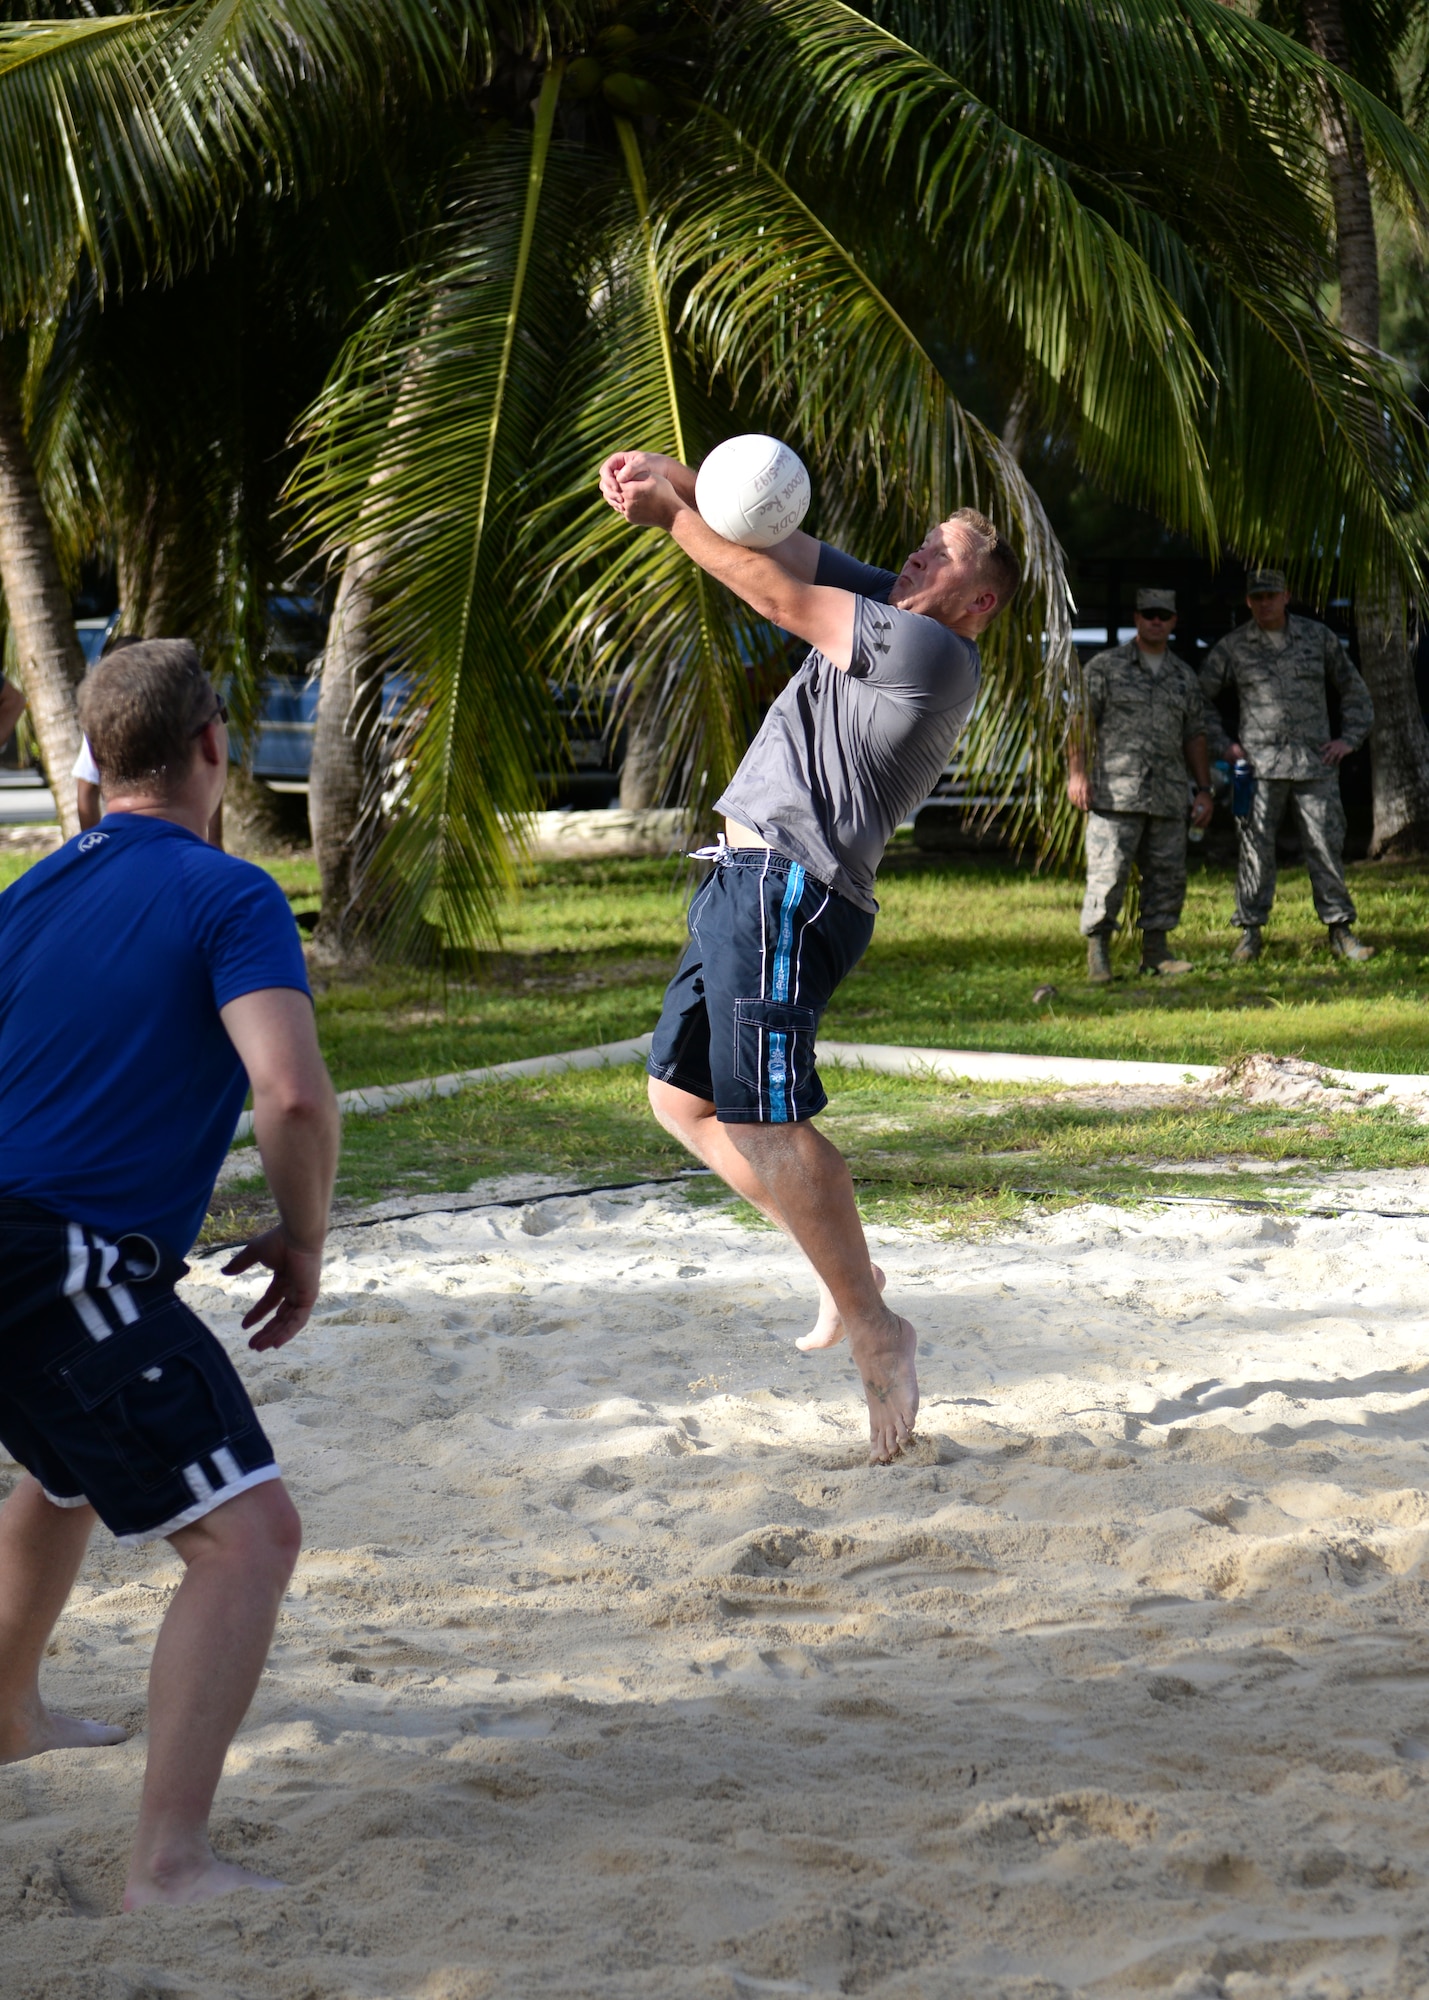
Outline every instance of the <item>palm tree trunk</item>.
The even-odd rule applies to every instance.
[[[1022,464],[1034,419],[1032,399],[1028,382],[1022,381],[1014,392],[1005,417],[1001,437],[1004,447],[1016,463]]]
[[[117,538],[116,563],[120,624],[123,633],[135,636],[167,636],[146,631],[145,623],[154,566],[154,548],[157,526],[154,492],[151,485],[146,490],[142,507],[128,509]]]
[[[131,512],[119,541],[116,564],[122,629],[128,634],[148,638],[186,636],[177,602],[177,561],[181,531],[174,521],[174,503],[164,504],[166,496],[151,483],[141,506]]]
[[[142,618],[137,627],[145,638],[186,636],[174,599],[176,594],[176,536],[171,531],[160,536],[156,544],[149,570],[147,595]]]
[[[70,774],[80,743],[75,694],[86,669],[67,592],[62,581],[51,531],[32,461],[19,400],[5,367],[0,363],[0,582],[16,644],[19,674],[66,839],[79,831],[75,789]]]
[[[1360,668],[1376,707],[1371,743],[1374,823],[1371,850],[1374,855],[1429,854],[1429,732],[1419,703],[1403,607],[1390,592],[1356,606]],[[1341,329],[1364,347],[1378,349],[1380,338],[1380,288],[1376,231],[1363,143],[1357,127],[1326,97],[1322,112],[1322,129],[1335,212]],[[1318,55],[1347,70],[1349,55],[1340,0],[1305,0],[1306,37]]]
[[[1359,665],[1374,702],[1375,720],[1371,738],[1374,822],[1371,851],[1376,857],[1408,857],[1429,854],[1429,734],[1420,704],[1403,608],[1361,603],[1356,612]]]
[[[371,548],[358,545],[350,552],[339,589],[324,654],[310,776],[309,811],[321,887],[321,914],[313,942],[326,956],[347,957],[359,946],[364,913],[363,894],[378,830],[375,797],[382,677],[373,631],[378,563]]]
[[[1356,125],[1327,97],[1322,99],[1321,125],[1336,217],[1336,253],[1341,292],[1340,321],[1343,332],[1367,347],[1378,348],[1380,329],[1380,293],[1377,241],[1370,187],[1361,135]],[[1343,69],[1349,70],[1349,49],[1344,30],[1341,0],[1305,0],[1306,38],[1317,55]]]
[[[665,751],[665,731],[660,714],[656,690],[650,689],[630,701],[625,718],[626,749],[620,772],[619,805],[624,810],[644,810],[663,803],[662,768]]]

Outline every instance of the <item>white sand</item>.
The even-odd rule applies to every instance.
[[[114,1916],[145,1746],[60,1755],[0,1772],[0,1992],[6,2000],[558,2000],[874,1994],[897,2000],[1168,1993],[1332,2000],[1429,1995],[1429,1643],[1423,1564],[1429,1532],[1429,1364],[1422,1325],[1429,1219],[1284,1220],[1203,1207],[1132,1213],[1088,1206],[1003,1238],[947,1244],[906,1232],[878,1237],[894,1300],[924,1329],[922,1443],[892,1471],[863,1466],[861,1399],[844,1355],[803,1360],[790,1345],[810,1314],[796,1254],[666,1189],[388,1223],[337,1235],[321,1322],[275,1358],[238,1347],[236,1305],[253,1290],[199,1267],[188,1293],[242,1357],[306,1519],[308,1544],[266,1679],[231,1757],[215,1823],[221,1847],[294,1885],[189,1911]],[[121,1554],[100,1536],[49,1666],[55,1701],[143,1727],[143,1671],[176,1566],[168,1552]],[[1344,1199],[1429,1211],[1429,1173],[1347,1180]]]

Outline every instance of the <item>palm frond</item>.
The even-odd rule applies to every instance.
[[[1225,359],[1212,414],[1211,446],[1217,469],[1217,500],[1227,543],[1251,561],[1289,562],[1298,590],[1321,602],[1332,589],[1398,591],[1401,578],[1421,576],[1425,546],[1422,494],[1429,490],[1429,435],[1393,363],[1365,353],[1324,322],[1271,301],[1226,295],[1219,302],[1216,342]]]
[[[307,191],[346,174],[371,144],[373,130],[409,113],[413,104],[462,93],[489,77],[501,40],[519,49],[548,42],[550,23],[546,0],[361,0],[192,0],[169,47],[169,113],[189,128],[204,147]]]
[[[1429,147],[1403,123],[1382,84],[1393,81],[1382,63],[1353,64],[1353,75],[1328,66],[1288,32],[1283,8],[1262,5],[1255,13],[1214,0],[1094,0],[1072,7],[1059,0],[991,0],[975,8],[941,5],[938,0],[875,0],[866,12],[894,36],[942,63],[1024,129],[1092,134],[1099,130],[1174,148],[1203,143],[1224,154],[1255,129],[1272,157],[1297,152],[1326,89],[1362,129],[1383,198],[1407,213],[1422,213],[1429,200]],[[1361,50],[1370,15],[1395,13],[1372,0],[1345,9],[1353,47]],[[1378,22],[1380,39],[1394,24]]]
[[[665,196],[673,218],[664,256],[668,284],[685,296],[684,326],[705,366],[728,380],[737,403],[794,443],[814,466],[821,495],[816,532],[870,560],[900,562],[908,546],[959,505],[973,505],[993,518],[1023,555],[1025,582],[1018,599],[987,633],[987,690],[959,755],[967,768],[995,785],[1019,775],[1023,804],[1015,833],[1020,838],[1038,828],[1055,847],[1063,839],[1059,754],[1069,706],[1079,700],[1070,645],[1070,601],[1060,548],[1036,496],[999,439],[957,402],[931,356],[852,245],[838,238],[776,171],[737,142],[718,152],[719,127],[703,151],[685,133]]]
[[[372,135],[410,117],[420,102],[459,97],[489,77],[500,52],[537,51],[586,34],[593,0],[287,0],[189,0],[129,15],[0,25],[0,326],[56,309],[83,255],[107,282],[121,272],[130,283],[167,278],[223,241],[240,201],[287,187],[310,193],[350,175],[372,148]]]
[[[1118,220],[1078,196],[1068,164],[1000,119],[956,78],[836,0],[775,0],[749,16],[742,58],[724,73],[720,95],[761,187],[776,178],[792,195],[816,186],[822,214],[831,189],[843,186],[852,235],[866,258],[875,257],[885,208],[857,216],[855,183],[876,171],[888,207],[910,219],[942,271],[938,297],[992,343],[1013,348],[1026,371],[1054,383],[1078,415],[1080,447],[1088,467],[1204,540],[1212,526],[1199,426],[1204,406],[1204,361],[1185,313]],[[1127,208],[1115,189],[1097,188],[1104,209]],[[724,195],[713,189],[711,207],[738,202],[738,188]],[[889,246],[881,258],[892,263],[902,251]]]
[[[378,861],[394,892],[393,923],[409,940],[423,924],[446,947],[461,949],[494,935],[501,892],[513,879],[505,817],[530,811],[551,713],[537,667],[537,633],[503,581],[516,492],[528,471],[579,307],[572,299],[564,221],[576,206],[574,167],[550,142],[561,72],[547,71],[531,140],[515,133],[493,142],[474,163],[460,198],[418,269],[399,283],[353,343],[303,428],[308,451],[292,490],[304,533],[338,556],[355,545],[375,553],[379,574],[379,635],[394,667],[412,677],[407,788]]]
[[[82,256],[101,272],[108,268],[108,246],[118,232],[129,241],[143,270],[163,274],[181,260],[214,215],[220,185],[212,165],[188,135],[175,131],[163,57],[176,32],[176,14],[153,14],[0,26],[0,324],[12,326],[55,311]]]
[[[534,587],[554,612],[548,656],[553,674],[577,670],[585,684],[615,694],[614,727],[631,715],[660,740],[660,791],[680,797],[697,820],[729,778],[743,753],[755,718],[748,670],[768,667],[783,643],[684,555],[668,536],[632,530],[600,500],[594,481],[599,462],[614,448],[639,446],[695,463],[730,427],[692,377],[688,356],[673,327],[643,159],[633,125],[621,118],[618,131],[625,172],[591,226],[602,249],[587,269],[590,322],[572,357],[556,416],[543,440],[532,513],[523,536]]]
[[[1270,531],[1301,547],[1284,518],[1300,501],[1278,501],[1271,468],[1254,469],[1262,441],[1293,432],[1287,453],[1321,456],[1312,538],[1318,574],[1337,561],[1363,580],[1406,566],[1414,533],[1397,467],[1420,463],[1419,423],[1404,393],[1375,361],[1353,354],[1322,320],[1302,250],[1298,267],[1281,252],[1253,265],[1241,253],[1225,217],[1158,213],[1155,185],[1129,192],[1013,132],[971,100],[962,80],[835,0],[772,0],[747,30],[764,61],[744,63],[726,91],[743,130],[792,150],[799,121],[800,172],[813,174],[826,198],[843,153],[857,168],[873,160],[906,209],[915,206],[932,247],[953,253],[952,275],[933,305],[986,340],[990,310],[1004,310],[1007,338],[1025,344],[1025,368],[1092,475],[1208,546]],[[1033,0],[1056,69],[1058,36],[1081,59],[1088,34],[1146,36],[1158,22],[1195,46],[1187,61],[1229,106],[1231,85],[1268,94],[1283,69],[1291,85],[1274,111],[1253,103],[1280,164],[1276,177],[1262,156],[1256,187],[1285,220],[1314,192],[1306,185],[1305,101],[1326,79],[1306,50],[1202,0],[1117,0],[1058,12],[1060,31]],[[1361,107],[1401,166],[1401,195],[1416,198],[1428,154],[1383,106]],[[962,10],[920,10],[909,0],[902,18],[916,16],[933,41]],[[802,60],[817,86],[790,102],[789,79]],[[1163,394],[1154,372],[1173,351],[1180,380]],[[1236,374],[1254,354],[1256,403]],[[1233,182],[1243,164],[1232,157],[1220,163]],[[1186,89],[1183,62],[1168,93]],[[1177,463],[1194,468],[1193,494]],[[1075,132],[1060,142],[1076,154]]]

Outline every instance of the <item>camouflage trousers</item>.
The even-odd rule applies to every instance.
[[[1186,890],[1187,862],[1187,821],[1183,818],[1131,812],[1093,812],[1088,813],[1086,833],[1087,883],[1080,924],[1082,935],[1110,934],[1115,928],[1133,865],[1140,869],[1140,926],[1143,930],[1170,931],[1179,924]]]
[[[1236,925],[1261,928],[1269,920],[1277,879],[1276,832],[1288,808],[1293,811],[1310,880],[1316,912],[1325,925],[1353,924],[1357,912],[1346,886],[1342,857],[1346,826],[1337,772],[1328,769],[1324,776],[1306,780],[1257,778],[1250,815],[1237,823],[1239,839]]]

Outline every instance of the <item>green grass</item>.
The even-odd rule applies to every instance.
[[[828,1078],[833,1101],[820,1126],[849,1158],[864,1214],[873,1221],[931,1225],[946,1233],[1088,1198],[1135,1202],[1177,1194],[1302,1204],[1329,1170],[1422,1165],[1429,1152],[1426,1130],[1389,1109],[1324,1115],[1187,1095],[1175,1106],[1106,1110],[1037,1089],[968,1085],[832,1070]],[[346,1124],[338,1196],[343,1205],[363,1205],[387,1195],[466,1192],[477,1182],[516,1173],[547,1175],[573,1187],[678,1176],[691,1162],[648,1115],[641,1069],[632,1065],[499,1084]],[[258,1183],[232,1185],[209,1219],[208,1240],[235,1238],[256,1223],[263,1190]],[[685,1186],[687,1199],[733,1203],[719,1182],[697,1180]]]
[[[1378,948],[1366,967],[1347,966],[1329,956],[1302,869],[1285,870],[1262,961],[1248,967],[1231,967],[1233,879],[1223,871],[1193,872],[1176,950],[1194,962],[1194,972],[1171,982],[1135,976],[1137,939],[1118,939],[1113,959],[1121,975],[1110,989],[1086,986],[1084,944],[1077,931],[1081,884],[984,865],[931,867],[898,858],[886,882],[878,934],[864,964],[834,999],[823,1030],[829,1038],[960,1048],[1209,1063],[1261,1048],[1349,1068],[1384,1072],[1429,1070],[1429,1013],[1423,998],[1429,963],[1429,879],[1414,865],[1362,865],[1349,871],[1362,936]],[[1058,988],[1050,1002],[1034,1003],[1033,990],[1046,982]]]
[[[1350,871],[1363,936],[1379,948],[1367,967],[1347,967],[1329,956],[1302,870],[1285,870],[1264,958],[1252,967],[1231,967],[1233,883],[1225,871],[1194,873],[1176,949],[1195,960],[1195,971],[1174,982],[1137,978],[1134,938],[1117,941],[1118,980],[1109,990],[1086,986],[1078,884],[986,862],[931,862],[897,842],[880,885],[882,912],[868,956],[834,998],[822,1030],[829,1040],[1207,1063],[1262,1049],[1378,1072],[1429,1070],[1429,1014],[1423,996],[1429,965],[1429,878],[1414,865],[1362,865]],[[666,979],[684,943],[684,876],[665,862],[542,865],[509,913],[503,951],[483,955],[472,974],[446,982],[382,968],[359,979],[319,979],[318,1005],[324,1045],[338,1085],[396,1081],[632,1036],[653,1027]],[[311,864],[289,861],[273,869],[300,907],[316,907]],[[1033,1002],[1034,989],[1048,983],[1057,989],[1050,1001]]]
[[[986,861],[931,861],[896,842],[880,885],[883,910],[869,955],[836,996],[823,1024],[827,1040],[1210,1063],[1262,1048],[1365,1071],[1429,1071],[1429,877],[1414,865],[1362,865],[1350,871],[1363,936],[1379,948],[1370,965],[1351,968],[1329,959],[1301,869],[1285,870],[1264,960],[1250,968],[1229,965],[1233,884],[1227,871],[1194,872],[1177,946],[1197,967],[1176,982],[1136,978],[1134,940],[1118,941],[1120,979],[1108,990],[1087,987],[1077,920],[1081,886]],[[1421,1165],[1429,1155],[1425,1132],[1388,1110],[1330,1116],[1202,1101],[1149,1111],[1098,1110],[1042,1093],[834,1073],[824,1128],[850,1155],[867,1213],[952,1227],[1014,1215],[1028,1200],[1145,1199],[1176,1192],[1261,1196],[1270,1183],[1286,1199],[1329,1168]],[[503,946],[451,981],[381,967],[360,976],[315,975],[320,1032],[337,1087],[397,1081],[628,1037],[653,1027],[666,979],[683,945],[686,877],[669,863],[543,864],[509,911]],[[449,1192],[495,1174],[530,1171],[587,1183],[678,1173],[685,1157],[650,1120],[637,1067],[509,1084],[347,1125],[340,1195],[358,1203],[392,1191]],[[297,911],[316,908],[317,872],[309,860],[270,864]],[[238,1187],[211,1220],[209,1235],[235,1234],[254,1198]],[[0,883],[22,872],[24,858],[2,858]],[[691,1198],[724,1198],[697,1182]],[[1057,991],[1039,1004],[1032,991],[1048,983]],[[1210,1177],[1181,1169],[1214,1161]]]
[[[1350,967],[1329,958],[1302,868],[1284,870],[1264,958],[1250,967],[1231,967],[1233,883],[1228,871],[1194,872],[1176,946],[1197,968],[1175,982],[1135,977],[1135,939],[1118,939],[1114,957],[1122,975],[1110,989],[1086,986],[1084,945],[1077,932],[1080,884],[988,862],[927,859],[901,839],[892,848],[879,889],[883,907],[872,947],[831,1004],[822,1032],[830,1040],[1208,1063],[1260,1048],[1374,1072],[1429,1071],[1429,873],[1413,864],[1363,864],[1349,870],[1362,935],[1379,949],[1368,966]],[[381,967],[359,978],[315,976],[324,1050],[339,1088],[417,1077],[632,1036],[653,1027],[666,979],[684,943],[685,875],[667,862],[540,865],[508,912],[503,950],[482,955],[471,973],[448,980]],[[309,860],[280,860],[269,866],[298,911],[317,908],[317,871]],[[23,857],[0,859],[0,884],[22,871]],[[1045,983],[1057,988],[1051,1001],[1033,1002],[1033,991]]]

